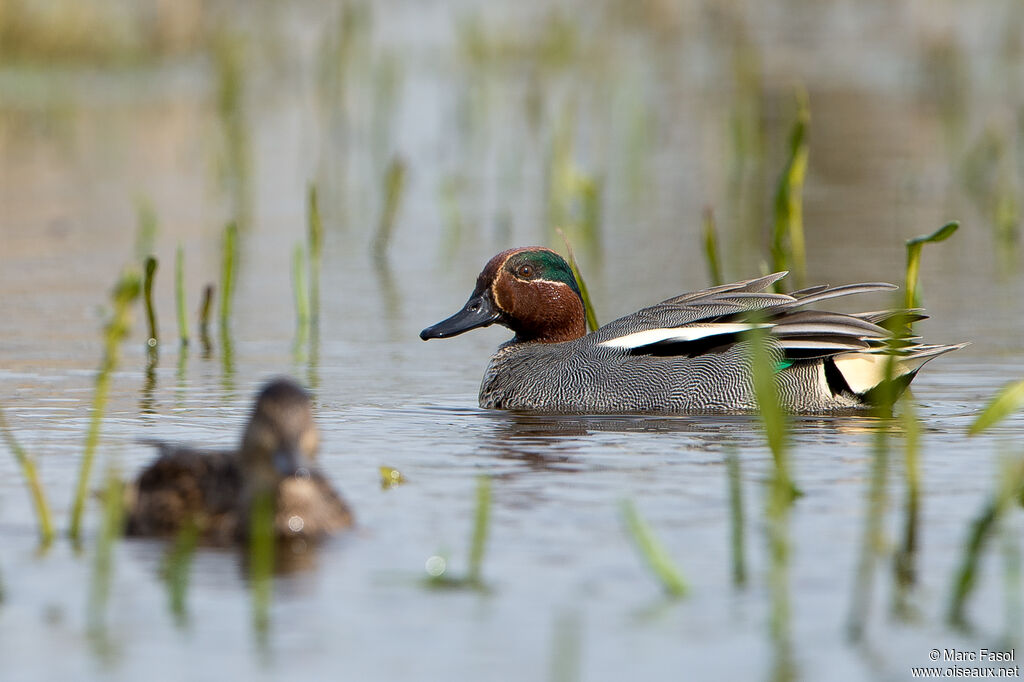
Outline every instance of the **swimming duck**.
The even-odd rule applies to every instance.
[[[905,388],[925,362],[964,345],[925,345],[904,338],[898,350],[888,350],[886,342],[892,335],[881,325],[901,317],[914,322],[925,317],[920,310],[897,310],[846,314],[802,309],[806,306],[839,296],[895,289],[892,284],[874,283],[812,287],[785,295],[764,291],[788,273],[782,272],[677,296],[614,321],[587,335],[582,296],[568,263],[554,251],[541,247],[524,247],[500,252],[486,264],[466,305],[454,315],[420,332],[421,339],[447,338],[496,323],[508,327],[516,336],[499,347],[486,368],[478,396],[482,408],[581,413],[747,411],[757,409],[752,384],[749,334],[760,327],[768,334],[780,399],[790,412],[813,413],[871,405],[885,379],[888,354],[896,355],[891,375],[898,390]]]
[[[156,442],[160,455],[126,490],[126,534],[137,536],[172,536],[189,523],[195,523],[204,542],[223,546],[247,539],[251,507],[261,495],[271,495],[274,503],[274,534],[280,540],[319,540],[332,533],[352,526],[351,510],[312,464],[319,440],[308,393],[290,379],[281,378],[271,381],[259,392],[239,449],[231,451],[209,451]]]

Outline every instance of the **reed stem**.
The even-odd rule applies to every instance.
[[[72,509],[69,536],[76,544],[80,538],[82,517],[102,421],[108,397],[111,377],[119,362],[119,346],[129,332],[131,304],[138,298],[141,287],[138,273],[132,269],[122,274],[112,292],[113,312],[104,333],[104,353],[96,378],[90,421],[86,437]]]
[[[54,531],[52,523],[52,516],[45,495],[44,489],[39,479],[34,459],[23,449],[14,436],[7,423],[4,411],[0,407],[0,433],[21,468],[35,507],[41,546],[45,548],[51,544],[54,537]]]

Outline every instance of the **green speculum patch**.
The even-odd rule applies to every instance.
[[[527,251],[514,255],[507,261],[506,268],[514,274],[522,264],[531,264],[534,268],[534,275],[529,279],[537,279],[561,282],[569,286],[577,295],[581,296],[576,280],[567,262],[556,253],[548,251]]]

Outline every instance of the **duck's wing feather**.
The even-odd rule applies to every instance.
[[[762,291],[785,276],[787,272],[778,272],[767,276],[737,282],[679,295],[612,321],[595,332],[597,342],[605,342],[648,330],[676,328],[702,322],[714,323],[727,316],[791,303],[795,300],[791,295],[768,293]],[[705,329],[705,337],[719,332],[716,328]]]
[[[883,311],[851,315],[824,311],[802,310],[804,306],[847,295],[892,290],[895,286],[885,283],[866,283],[830,287],[822,284],[785,295],[761,291],[786,274],[777,273],[768,276],[681,295],[614,321],[596,331],[594,340],[599,346],[632,352],[665,355],[695,355],[734,343],[749,331],[760,328],[768,331],[789,358],[810,358],[866,349],[882,344],[890,333],[879,325],[902,314],[919,315],[919,311]]]
[[[148,441],[160,451],[159,457],[142,471],[137,480],[128,486],[126,497],[126,531],[129,535],[148,536],[164,536],[174,534],[189,522],[196,522],[202,530],[219,523],[225,515],[233,515],[241,488],[241,478],[234,453],[226,451],[203,451],[156,441]]]

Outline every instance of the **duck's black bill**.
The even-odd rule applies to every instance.
[[[427,340],[437,338],[448,338],[479,327],[489,326],[498,320],[500,315],[485,295],[473,295],[461,310],[452,316],[420,332],[421,340]]]
[[[311,466],[304,455],[296,448],[285,447],[277,451],[273,455],[273,465],[278,474],[285,477],[300,475],[304,472],[308,472]]]

